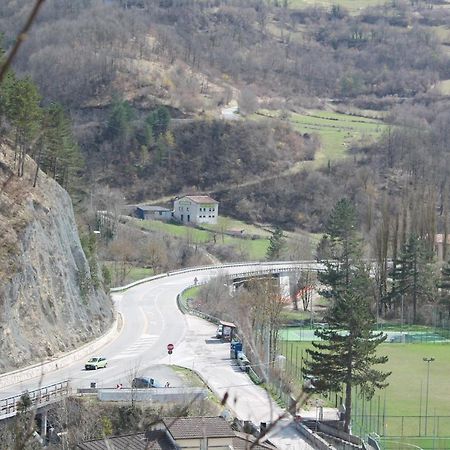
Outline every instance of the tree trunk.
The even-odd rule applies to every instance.
[[[345,404],[344,425],[344,432],[349,433],[350,428],[351,416],[352,390],[352,386],[351,382],[347,382],[345,390],[346,390],[345,395]]]

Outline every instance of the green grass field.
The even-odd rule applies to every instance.
[[[314,133],[318,134],[321,140],[321,147],[317,153],[315,159],[316,165],[322,165],[326,164],[328,160],[336,160],[345,157],[347,151],[351,143],[364,139],[365,142],[375,139],[381,134],[385,126],[381,121],[359,116],[347,115],[342,113],[319,111],[312,111],[308,114],[291,114],[290,121],[296,130],[302,133]]]
[[[191,227],[154,220],[143,220],[127,217],[127,223],[132,226],[145,230],[159,232],[181,238],[194,244],[202,244],[214,241],[214,235],[216,235],[216,244],[233,246],[238,249],[242,250],[242,253],[248,254],[248,258],[255,261],[264,260],[267,250],[269,241],[267,237],[262,237],[258,239],[244,239],[227,235],[221,236],[218,231],[213,231],[201,230]],[[233,219],[224,218],[224,222],[232,224],[224,229],[226,230],[238,228],[248,230],[248,233],[258,230],[258,235],[265,236],[269,234],[258,228]]]
[[[220,233],[224,231],[239,230],[244,230],[245,234],[250,235],[257,235],[263,237],[270,237],[270,232],[260,227],[250,224],[244,222],[239,220],[228,217],[222,216],[218,216],[218,224],[203,224],[202,227],[215,232]]]
[[[435,361],[430,364],[428,420],[427,435],[432,436],[434,431],[439,436],[450,436],[450,344],[382,344],[378,353],[389,356],[389,361],[385,366],[385,370],[391,371],[388,388],[377,392],[370,404],[366,402],[364,406],[364,416],[373,415],[370,421],[373,431],[390,436],[419,436],[419,426],[424,436],[427,370],[427,363],[423,361],[423,357],[434,357]],[[306,350],[311,344],[307,342],[291,342],[281,342],[281,353],[285,355],[289,363],[286,369],[294,375],[299,376],[302,363],[302,357],[306,358]],[[363,402],[359,400],[354,411],[358,417],[363,413]],[[382,417],[384,411],[387,418],[384,424],[381,417],[378,421],[374,418],[379,412]],[[403,419],[399,416],[416,416]],[[433,416],[441,416],[439,420]],[[366,423],[370,420],[366,417]],[[419,420],[420,415],[424,416]]]
[[[154,274],[153,269],[141,267],[132,267],[127,277],[131,282],[146,278],[151,276]]]
[[[381,135],[386,126],[383,122],[377,119],[350,114],[317,110],[312,110],[304,114],[290,113],[289,117],[289,121],[294,128],[301,133],[316,134],[319,136],[321,145],[315,156],[314,167],[323,166],[329,161],[339,160],[345,157],[348,149],[352,143],[362,140],[366,143],[376,139]],[[278,117],[279,111],[260,110],[259,114],[270,117]],[[302,162],[299,166],[304,167],[306,163]]]

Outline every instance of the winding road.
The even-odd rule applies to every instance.
[[[257,422],[275,420],[283,411],[271,401],[263,390],[252,384],[247,375],[243,373],[232,364],[229,358],[229,344],[225,344],[213,339],[215,326],[201,319],[184,314],[178,309],[176,297],[184,289],[194,284],[195,277],[201,284],[219,275],[239,274],[260,271],[300,268],[314,266],[310,262],[300,263],[264,263],[223,266],[175,272],[163,277],[139,284],[113,295],[116,308],[123,318],[123,326],[117,337],[97,352],[108,359],[108,367],[95,371],[84,371],[85,358],[78,360],[66,367],[32,380],[7,387],[0,391],[0,398],[19,394],[24,391],[69,379],[73,388],[87,388],[94,381],[98,387],[115,387],[119,382],[128,387],[133,376],[151,373],[152,367],[163,364],[179,364],[195,370],[205,379],[216,394],[221,396],[226,392],[231,395],[227,406],[241,419]],[[172,356],[167,355],[167,343],[174,343],[175,349]],[[305,444],[290,448],[309,449],[309,445]],[[295,433],[295,441],[299,438]]]

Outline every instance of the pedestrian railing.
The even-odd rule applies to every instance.
[[[51,385],[42,387],[31,391],[26,391],[20,394],[2,399],[0,399],[0,420],[6,419],[15,415],[22,410],[32,410],[59,401],[63,398],[66,398],[70,393],[69,381],[63,381]]]

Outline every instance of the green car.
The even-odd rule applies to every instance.
[[[107,366],[107,362],[106,358],[102,357],[94,357],[90,359],[89,359],[87,363],[85,365],[85,369],[88,370],[96,370],[100,368],[104,368]]]

